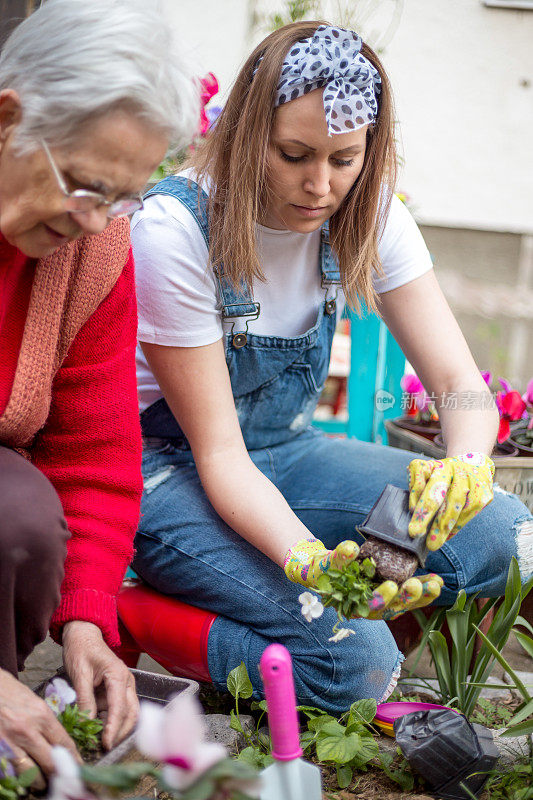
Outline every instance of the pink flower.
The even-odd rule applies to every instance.
[[[209,128],[211,123],[207,115],[205,107],[212,97],[218,93],[219,89],[218,80],[212,72],[209,72],[204,78],[200,79],[201,92],[200,97],[201,102],[200,121],[200,135],[205,136]]]
[[[525,394],[522,396],[525,403],[529,405],[533,406],[533,377],[529,382],[527,386]]]
[[[492,382],[492,373],[489,371],[481,371],[481,375],[489,388]]]
[[[496,396],[496,401],[500,414],[500,422],[497,440],[501,445],[510,435],[510,421],[515,421],[521,418],[526,408],[525,402],[517,391],[511,390],[506,393],[502,392],[498,392]]]
[[[402,377],[400,384],[403,390],[411,394],[416,394],[425,392],[424,388],[420,380],[417,375],[413,374],[407,374]]]
[[[513,391],[511,384],[504,378],[500,377],[498,379],[505,393],[508,393]]]
[[[136,731],[136,742],[138,750],[148,757],[164,764],[163,778],[170,787],[182,791],[195,781],[201,774],[218,762],[226,757],[227,753],[222,745],[206,741],[206,729],[201,707],[196,699],[187,694],[181,694],[174,697],[165,707],[149,702],[141,703],[138,725]]]

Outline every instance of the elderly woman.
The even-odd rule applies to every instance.
[[[36,762],[46,772],[52,771],[51,746],[58,743],[76,749],[47,705],[16,679],[28,655],[49,631],[63,646],[64,663],[83,708],[107,710],[103,742],[108,748],[128,731],[136,719],[137,704],[132,677],[110,648],[119,643],[115,598],[132,551],[141,494],[140,445],[134,362],[136,319],[133,271],[127,215],[142,206],[140,191],[169,148],[184,144],[196,121],[197,92],[178,58],[180,50],[163,20],[142,0],[49,0],[11,35],[0,56],[0,429],[0,737],[12,748],[19,771]]]

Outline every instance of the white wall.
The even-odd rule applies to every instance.
[[[429,224],[533,233],[533,12],[487,8],[476,0],[323,0],[324,15],[335,23],[335,8],[350,12],[353,25],[360,26],[372,45],[387,44],[383,57],[395,90],[405,164],[400,187],[412,197],[418,220]],[[200,72],[214,71],[225,93],[241,64],[262,35],[250,32],[251,11],[280,10],[283,0],[164,0]],[[404,5],[398,27],[396,17]]]
[[[406,0],[400,24],[384,55],[384,60],[393,81],[406,161],[401,186],[414,200],[418,220],[432,224],[524,232],[533,232],[533,11],[516,11],[487,8],[478,0]]]
[[[216,75],[221,87],[221,93],[212,101],[215,105],[228,90],[240,67],[248,55],[247,34],[249,27],[250,6],[248,0],[163,0],[163,6],[170,19],[176,26],[181,36],[186,52],[201,75],[212,72]]]

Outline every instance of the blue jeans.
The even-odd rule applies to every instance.
[[[152,441],[142,456],[145,487],[133,569],[145,580],[161,592],[219,614],[212,627],[208,643],[208,666],[215,686],[225,689],[228,672],[244,660],[257,698],[263,694],[258,665],[263,649],[274,640],[286,644],[292,655],[297,696],[302,703],[316,705],[332,712],[343,712],[356,698],[373,697],[380,701],[403,659],[385,622],[353,620],[345,624],[356,633],[336,644],[328,642],[337,614],[327,608],[322,617],[308,624],[301,614],[298,596],[304,589],[289,582],[280,568],[225,524],[210,505],[201,485],[191,453],[163,439]],[[288,442],[249,452],[254,464],[275,484],[307,528],[331,548],[344,539],[359,539],[353,528],[362,522],[387,482],[407,488],[407,467],[414,453],[352,439],[332,439],[311,428]],[[493,502],[427,560],[427,571],[439,572],[446,582],[439,602],[450,605],[461,588],[487,596],[502,595],[510,559],[522,552],[521,567],[524,579],[531,573],[533,518],[516,496],[497,490]]]

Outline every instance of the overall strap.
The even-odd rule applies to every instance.
[[[179,200],[192,214],[202,233],[207,246],[209,248],[208,198],[206,192],[194,181],[185,177],[172,175],[168,176],[158,183],[144,195],[144,199],[156,194],[163,194],[172,196]],[[238,289],[234,288],[224,274],[223,266],[220,265],[213,269],[222,301],[222,318],[227,319],[242,317],[250,317],[257,318],[260,310],[260,304],[254,302],[249,288],[243,281]]]
[[[328,315],[333,315],[336,311],[336,303],[337,291],[335,290],[332,296],[328,297],[330,287],[336,287],[341,286],[341,280],[338,263],[331,247],[329,235],[329,220],[323,224],[321,231],[320,258],[319,256],[321,275],[321,286],[326,289],[326,297],[325,310]]]

